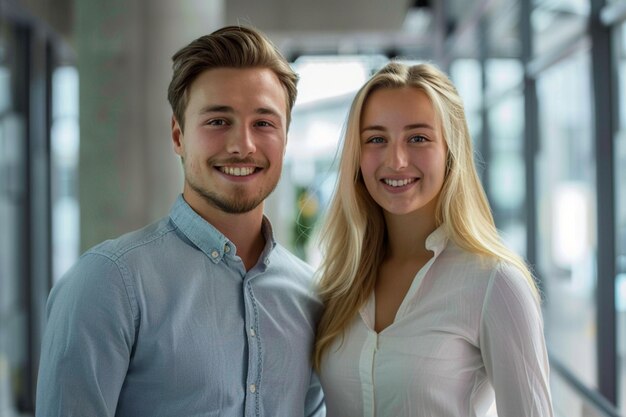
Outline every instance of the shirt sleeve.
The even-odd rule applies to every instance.
[[[480,330],[480,348],[487,374],[495,391],[496,404],[499,417],[525,416],[530,417],[553,417],[549,384],[549,366],[543,331],[543,323],[540,307],[521,271],[512,266],[500,264],[495,270],[485,295]]]
[[[310,385],[306,396],[305,405],[305,416],[310,417],[326,417],[326,410],[323,393],[320,381],[318,376],[315,372],[311,372],[311,378]]]
[[[84,255],[74,267],[53,287],[47,303],[47,322],[42,342],[37,391],[36,417],[114,416],[120,392],[127,370],[135,335],[135,317],[133,305],[118,265],[107,257],[94,253]]]

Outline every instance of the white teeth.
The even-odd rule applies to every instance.
[[[222,171],[222,172],[228,175],[237,176],[245,176],[250,175],[254,172],[255,168],[251,167],[224,167],[226,166],[218,168]]]
[[[400,187],[405,186],[410,183],[414,182],[416,180],[413,178],[411,179],[396,180],[390,179],[383,179],[384,183],[393,187]]]

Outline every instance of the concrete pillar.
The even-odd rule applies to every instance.
[[[183,177],[179,159],[173,152],[169,137],[169,127],[171,111],[167,102],[167,86],[171,77],[171,57],[175,51],[195,38],[218,28],[223,22],[223,0],[91,0],[75,0],[75,44],[80,82],[80,138],[79,193],[81,220],[81,250],[86,249],[101,241],[140,227],[166,214],[177,194],[182,191]]]

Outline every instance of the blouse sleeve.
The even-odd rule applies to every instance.
[[[485,295],[480,330],[480,348],[487,374],[495,392],[498,417],[527,416],[525,417],[553,417],[549,384],[549,366],[543,331],[543,323],[540,307],[531,290],[523,274],[515,267],[500,263],[495,269]]]

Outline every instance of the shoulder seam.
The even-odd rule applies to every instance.
[[[485,311],[487,301],[490,295],[494,285],[495,277],[502,264],[502,260],[498,259],[493,265],[483,299],[482,304],[479,322],[479,336],[482,331],[483,323],[483,319]],[[479,338],[479,347],[481,343],[480,337]]]
[[[118,250],[110,252],[102,250],[96,247],[89,250],[87,253],[101,254],[102,255],[117,263],[117,260],[130,251],[144,245],[148,244],[177,229],[177,226],[173,225],[169,225],[169,226],[158,232],[150,234],[143,239],[118,249]]]

